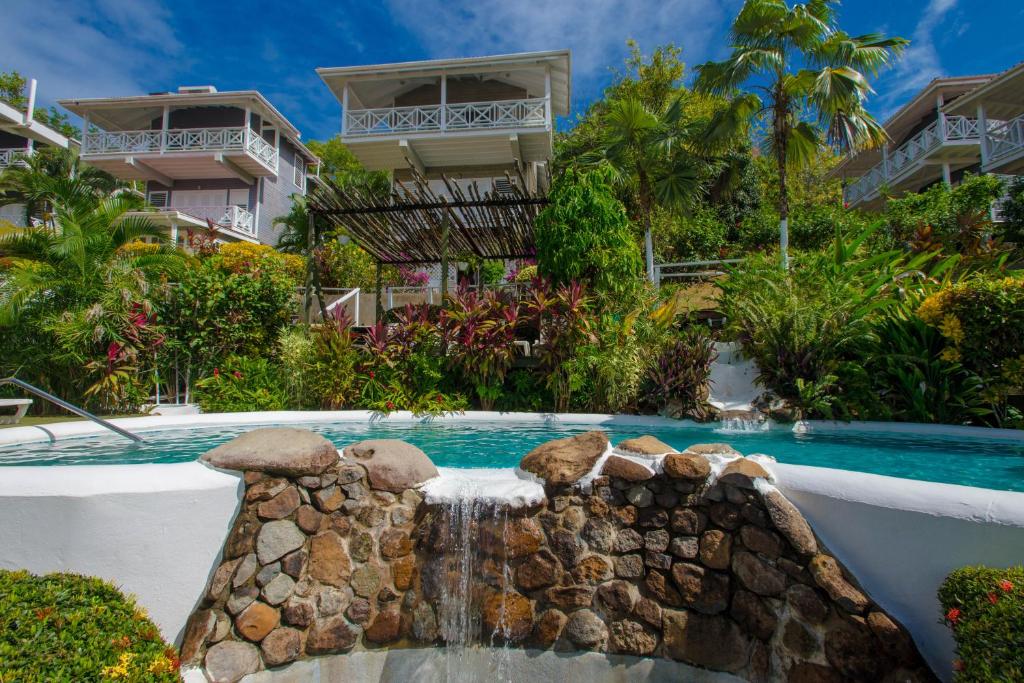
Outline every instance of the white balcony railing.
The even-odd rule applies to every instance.
[[[25,157],[30,156],[32,151],[23,147],[21,148],[0,148],[0,169],[5,168],[19,162],[23,162]]]
[[[946,116],[935,121],[908,140],[902,145],[889,153],[888,160],[879,163],[846,188],[846,203],[854,204],[878,191],[882,186],[897,178],[903,173],[937,149],[948,142],[980,142],[977,119],[960,116]],[[940,121],[945,121],[944,130],[940,129]]]
[[[988,133],[988,163],[997,162],[1008,156],[1024,151],[1024,114],[1010,121],[990,127]]]
[[[254,216],[251,212],[244,208],[234,205],[222,206],[212,206],[168,207],[168,209],[192,216],[200,220],[209,220],[220,226],[232,229],[239,232],[254,236],[256,235]]]
[[[484,102],[352,110],[345,112],[344,135],[351,136],[385,135],[394,133],[507,128],[542,127],[548,125],[547,102],[545,98]]]
[[[95,155],[192,152],[200,151],[221,152],[246,151],[275,171],[278,167],[278,151],[272,143],[268,142],[256,132],[246,127],[215,127],[182,129],[119,131],[94,131],[86,133],[82,142],[82,156]]]

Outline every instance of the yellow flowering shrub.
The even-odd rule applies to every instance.
[[[236,274],[249,272],[258,267],[271,267],[284,273],[297,283],[302,281],[306,269],[305,260],[297,255],[281,253],[269,245],[243,242],[220,244],[216,257],[219,265],[224,270]]]
[[[123,245],[117,249],[119,255],[128,256],[140,256],[155,253],[159,251],[162,245],[144,242],[140,240],[134,240]]]

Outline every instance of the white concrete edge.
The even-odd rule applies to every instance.
[[[116,493],[159,493],[177,491],[194,491],[213,490],[226,486],[236,486],[242,473],[208,467],[199,461],[180,463],[149,463],[116,465],[22,466],[0,467],[0,497],[28,497],[57,496],[78,498]]]
[[[857,421],[850,422],[815,420],[808,420],[795,423],[792,430],[799,433],[881,433],[929,436],[966,437],[1024,442],[1024,430],[959,425],[891,422]]]

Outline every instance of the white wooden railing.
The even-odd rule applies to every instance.
[[[988,133],[988,160],[990,164],[995,161],[999,161],[1006,157],[1024,150],[1024,114],[1010,121],[990,127]]]
[[[167,207],[171,210],[192,216],[204,221],[209,220],[220,226],[226,227],[247,234],[255,236],[256,230],[253,213],[244,208],[233,205],[210,206]]]
[[[889,153],[888,160],[879,163],[846,188],[846,203],[853,204],[874,193],[887,183],[898,177],[916,163],[947,142],[980,142],[977,119],[960,116],[946,116],[938,119],[912,137],[899,147]],[[939,124],[944,121],[944,130]]]
[[[26,157],[31,155],[31,150],[23,148],[0,148],[0,168],[5,168],[23,160]]]
[[[351,136],[384,135],[396,133],[505,128],[543,127],[548,125],[546,98],[529,99],[467,103],[351,110],[345,112],[344,135]]]
[[[278,151],[272,143],[268,142],[256,132],[246,127],[214,127],[181,129],[118,131],[90,131],[83,136],[82,156],[118,154],[191,152],[198,151],[246,151],[268,166],[276,171],[278,166]]]

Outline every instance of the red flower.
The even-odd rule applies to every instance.
[[[1008,580],[1003,579],[999,583],[999,587],[1005,592],[1009,592],[1013,590],[1014,584]]]
[[[108,347],[107,353],[108,361],[112,362],[116,359],[122,350],[122,346],[116,341],[112,341]]]
[[[965,668],[964,662],[958,658],[952,664],[954,671],[962,672]]]
[[[371,380],[375,378],[375,372],[371,370],[372,371],[369,371],[368,375]]]
[[[213,371],[213,376],[216,378],[220,376],[220,372],[218,367],[217,369],[216,366]]]
[[[998,601],[998,597],[996,593],[992,592],[987,593],[987,598],[991,604],[995,605]]]
[[[388,410],[392,410],[395,408],[395,404],[391,401],[387,401],[386,406]]]
[[[237,379],[242,379],[242,374],[241,372],[237,370],[233,372],[233,376]]]
[[[443,402],[443,396],[442,394],[438,394],[435,399],[436,402],[439,403]]]
[[[961,614],[961,610],[957,608],[952,608],[946,613],[946,618],[949,622],[953,624],[957,624],[960,618]]]

